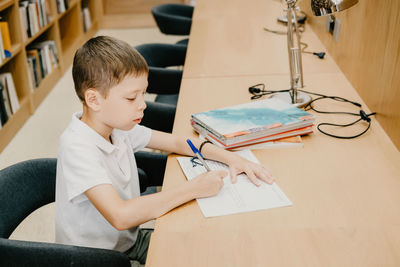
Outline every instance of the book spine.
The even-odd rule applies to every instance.
[[[2,127],[7,122],[8,118],[7,109],[6,111],[7,100],[4,94],[6,93],[5,91],[4,84],[3,84],[0,79],[0,120]]]
[[[20,21],[22,29],[23,41],[26,41],[28,38],[27,29],[27,25],[26,10],[23,6],[19,7],[20,19]]]
[[[11,109],[13,114],[15,114],[19,108],[19,102],[15,86],[12,75],[11,73],[4,73],[5,77],[6,85],[8,92],[10,103]]]
[[[30,56],[27,57],[29,71],[28,74],[30,82],[30,88],[31,92],[37,87],[36,80],[37,82],[36,74],[34,72],[34,67],[35,69],[34,62],[34,58]]]
[[[0,76],[0,83],[1,83],[3,87],[3,91],[2,91],[4,103],[5,113],[7,117],[7,119],[12,116],[12,112],[11,108],[10,101],[8,93],[6,80],[4,75],[2,73]]]
[[[36,7],[37,16],[38,20],[39,28],[40,29],[44,27],[44,23],[42,15],[41,6],[39,0],[35,0],[34,3]]]
[[[49,4],[49,0],[44,0],[44,4],[45,8],[46,19],[47,23],[50,23],[52,19],[50,8]]]
[[[1,23],[0,21],[1,34],[2,36],[3,46],[5,50],[11,51],[11,42],[9,30],[8,22],[2,21]]]
[[[36,14],[36,8],[35,4],[29,3],[28,6],[28,10],[29,26],[31,35],[29,36],[33,36],[34,35],[39,31],[38,26]]]
[[[2,36],[2,32],[0,27],[0,63],[5,59],[5,55],[3,43]]]
[[[211,133],[219,139],[224,140],[226,139],[223,135],[219,133],[210,127],[207,126],[207,125],[197,118],[193,116],[192,117],[192,122],[193,122],[199,125],[205,129],[209,132]]]

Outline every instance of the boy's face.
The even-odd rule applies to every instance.
[[[144,95],[148,86],[147,75],[142,75],[137,77],[133,76],[127,76],[118,84],[110,89],[107,98],[100,97],[100,115],[102,120],[108,127],[123,130],[131,130],[135,125],[140,123],[143,116],[143,111],[145,110],[146,106],[144,99]]]

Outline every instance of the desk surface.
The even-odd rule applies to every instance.
[[[152,237],[146,266],[354,266],[400,266],[400,154],[377,122],[373,120],[370,132],[354,140],[338,140],[323,135],[318,132],[303,138],[305,147],[254,151],[258,159],[269,167],[281,188],[294,204],[288,207],[205,219],[196,202],[192,201],[157,219],[154,233]],[[247,102],[250,96],[246,90],[249,85],[261,82],[269,84],[271,88],[287,88],[288,75],[284,73],[238,75],[199,77],[183,77],[174,127],[174,133],[190,136],[194,135],[189,122],[191,113]],[[339,69],[330,68],[326,71],[305,72],[306,89],[325,94],[332,94],[363,102]],[[174,187],[186,181],[175,156],[169,156],[162,190]],[[326,101],[317,105],[327,110],[356,110],[346,104]],[[354,118],[316,114],[317,123],[324,121],[339,122],[350,121]],[[204,2],[208,3],[212,13],[217,11],[212,8],[214,1],[198,1],[198,7],[205,7]],[[187,60],[190,60],[193,46],[191,34]],[[185,72],[189,71],[190,61],[185,62]],[[349,134],[362,128],[343,131]],[[194,51],[207,57],[206,51]],[[221,54],[232,52],[228,50],[221,50]],[[234,0],[231,5],[242,3]],[[275,5],[276,1],[264,1]]]
[[[199,77],[210,77],[248,75],[259,75],[289,73],[287,49],[287,35],[279,35],[265,31],[264,27],[275,30],[286,31],[286,27],[277,22],[277,17],[283,14],[283,7],[279,2],[272,0],[254,0],[250,1],[230,0],[221,0],[217,1],[198,1],[194,12],[189,44],[183,76],[184,78]],[[310,54],[303,54],[304,73],[328,73],[340,71],[335,62],[328,55],[324,61]],[[325,51],[324,47],[315,34],[307,26],[302,38],[309,46],[305,51]]]

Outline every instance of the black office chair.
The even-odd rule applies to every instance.
[[[187,47],[175,44],[153,43],[140,45],[135,47],[138,52],[144,57],[149,67],[148,87],[147,92],[157,94],[155,101],[158,102],[177,106],[178,95],[182,78],[183,71],[179,69],[170,69],[166,67],[183,66],[185,61]]]
[[[191,27],[194,8],[192,6],[181,4],[162,4],[152,8],[152,14],[160,31],[165,34],[178,35],[189,35]],[[184,39],[181,44],[186,44],[187,46],[188,39]]]
[[[147,127],[151,128],[151,129],[169,133],[172,133],[173,126],[176,110],[176,105],[156,102],[146,101],[147,108],[144,111],[144,116],[140,124]]]
[[[153,43],[140,45],[135,47],[138,52],[144,57],[149,67],[148,87],[146,92],[157,94],[154,102],[146,102],[147,106],[146,110],[144,112],[144,117],[141,124],[150,128],[153,129],[165,132],[172,132],[177,103],[178,99],[178,95],[182,78],[182,70],[178,69],[169,69],[166,67],[177,66],[183,66],[186,55],[186,46],[173,44]]]
[[[43,267],[52,266],[131,266],[128,256],[123,253],[111,250],[57,244],[53,243],[12,240],[8,239],[11,234],[20,223],[31,213],[37,209],[47,204],[55,201],[56,159],[35,159],[18,163],[8,167],[0,171],[0,266],[39,266]],[[158,175],[164,171],[156,168],[148,161],[155,160],[165,167],[166,156],[159,156],[155,158],[149,154],[145,154],[143,158],[138,161],[148,169],[152,169],[151,175]],[[154,183],[144,171],[139,170],[141,182],[141,191],[144,191],[147,185],[159,184],[160,180]],[[160,158],[165,157],[164,163]],[[138,158],[142,157],[139,152]]]

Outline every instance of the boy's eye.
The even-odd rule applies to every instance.
[[[125,98],[129,101],[133,101],[137,98]]]

